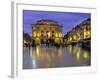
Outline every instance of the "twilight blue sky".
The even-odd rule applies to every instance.
[[[79,24],[83,21],[87,19],[87,18],[91,18],[91,14],[89,13],[77,13],[71,12],[73,13],[69,12],[55,12],[51,11],[53,12],[49,11],[37,11],[27,10],[23,10],[23,24],[24,32],[30,34],[30,37],[32,32],[32,28],[31,24],[36,24],[37,21],[42,19],[46,19],[53,20],[57,22],[59,23],[57,24],[63,25],[63,33],[65,34],[69,31],[74,27]]]

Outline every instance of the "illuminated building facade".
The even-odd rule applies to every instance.
[[[90,41],[91,37],[91,19],[88,19],[84,21],[78,25],[69,32],[64,36],[64,42],[67,44],[69,44],[81,42]]]
[[[52,42],[55,43],[59,44],[62,43],[63,33],[62,32],[63,26],[59,25],[57,22],[50,20],[39,20],[39,22],[38,20],[36,24],[32,24],[32,39],[34,43],[35,44],[39,44],[52,43]]]
[[[29,34],[27,33],[23,33],[23,46],[29,46],[31,43],[31,38]]]

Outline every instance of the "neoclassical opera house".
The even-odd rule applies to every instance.
[[[62,40],[63,36],[62,29],[63,31],[63,26],[60,25],[56,22],[52,20],[39,20],[39,22],[38,20],[36,24],[32,24],[32,39],[35,44],[43,44],[47,43],[48,40],[53,41],[51,42],[55,43],[59,44],[63,42]],[[50,41],[49,43],[51,43]]]

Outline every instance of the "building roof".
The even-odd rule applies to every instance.
[[[58,26],[62,27],[62,25],[59,25],[58,22],[51,20],[47,20],[41,19],[43,20],[38,20],[36,24],[35,23],[35,25],[39,24],[37,25],[49,25]]]

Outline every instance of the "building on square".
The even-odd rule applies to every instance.
[[[38,44],[44,44],[49,43],[50,44],[51,43],[55,43],[60,44],[64,41],[62,41],[63,37],[63,32],[62,34],[63,27],[64,26],[60,25],[56,22],[52,20],[39,20],[39,22],[38,20],[36,24],[32,24],[32,37],[33,43],[37,45]]]
[[[76,26],[64,36],[65,41],[64,42],[68,45],[69,44],[81,42],[82,43],[90,43],[91,39],[91,19],[89,18],[83,21],[78,25]]]

